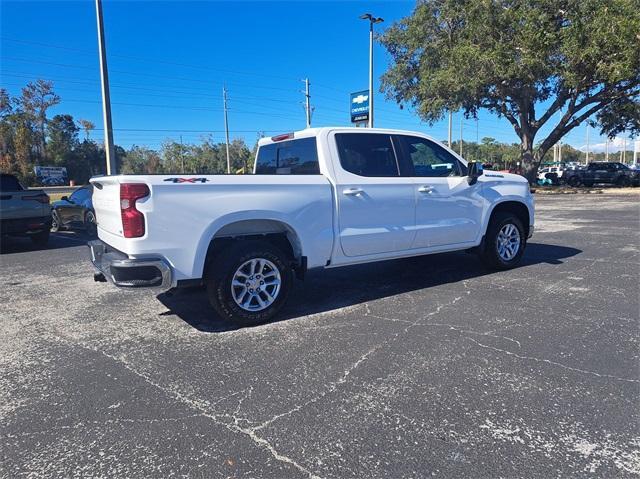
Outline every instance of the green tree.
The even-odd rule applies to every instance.
[[[89,140],[90,134],[93,129],[95,129],[95,124],[89,120],[84,119],[80,119],[78,122],[80,126],[85,132],[85,140]]]
[[[17,101],[22,111],[32,119],[36,126],[37,136],[37,151],[40,158],[44,161],[46,153],[46,133],[47,111],[50,107],[56,105],[60,102],[60,97],[53,91],[53,82],[40,79],[33,83],[29,83],[22,90],[22,95]]]
[[[158,168],[160,164],[160,157],[157,151],[144,147],[138,146],[134,146],[123,156],[117,156],[122,159],[120,171],[123,174],[150,174],[159,173]]]
[[[78,145],[78,133],[79,129],[76,125],[72,116],[68,114],[55,115],[55,116],[47,122],[47,132],[49,140],[47,146],[47,157],[52,160],[57,164],[61,164],[66,155],[73,151]]]
[[[432,123],[441,119],[446,111],[462,109],[466,116],[475,116],[481,108],[508,119],[520,140],[520,152],[526,176],[532,181],[538,166],[545,153],[566,134],[586,120],[592,120],[599,124],[602,133],[611,136],[622,130],[630,130],[634,135],[640,131],[640,40],[640,10],[635,0],[421,0],[411,15],[390,27],[380,39],[391,55],[393,63],[383,77],[383,92],[401,104],[411,104],[425,121]],[[547,124],[552,124],[546,137],[536,142],[537,133]]]

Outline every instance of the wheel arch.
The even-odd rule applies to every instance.
[[[530,230],[530,221],[531,215],[528,207],[524,202],[516,200],[505,200],[494,205],[489,213],[484,229],[484,234],[485,234],[491,221],[496,214],[502,212],[506,212],[514,214],[522,223],[522,224],[525,229],[525,234],[528,238]]]
[[[218,255],[234,242],[259,239],[270,242],[279,248],[291,258],[294,267],[304,270],[306,266],[302,248],[302,243],[296,230],[288,223],[280,219],[268,218],[261,219],[239,219],[220,226],[211,234],[206,242],[206,253],[202,261],[197,266],[201,277],[203,277],[206,267]]]

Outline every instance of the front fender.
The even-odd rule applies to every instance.
[[[529,217],[529,225],[524,225],[530,227],[534,225],[535,209],[534,199],[530,192],[530,188],[527,182],[487,182],[484,184],[483,193],[485,204],[483,221],[482,236],[486,234],[490,218],[496,207],[501,204],[508,202],[517,202],[523,204],[527,209]]]

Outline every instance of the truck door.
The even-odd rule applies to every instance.
[[[468,184],[465,165],[443,147],[432,141],[424,138],[406,135],[394,135],[394,141],[397,145],[406,168],[413,181],[417,199],[416,208],[416,234],[412,248],[433,247],[473,242],[478,238],[482,222],[482,201],[479,193],[482,185],[479,181],[473,185]]]
[[[336,171],[339,233],[341,247],[346,256],[361,256],[401,251],[410,249],[415,235],[415,201],[414,188],[411,178],[401,176],[395,150],[389,134],[364,132],[332,133],[337,150],[338,161],[334,162]]]

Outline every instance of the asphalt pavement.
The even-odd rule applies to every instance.
[[[279,322],[239,330],[216,318],[201,289],[156,294],[146,291],[121,291],[108,284],[94,283],[83,234],[70,232],[55,234],[47,250],[35,250],[28,240],[3,240],[0,254],[0,475],[4,477],[313,477],[330,478],[415,477],[637,477],[640,473],[640,363],[638,349],[640,310],[640,196],[601,195],[538,196],[536,232],[527,249],[522,267],[506,272],[487,272],[473,256],[461,252],[310,273],[304,282],[299,281]]]

